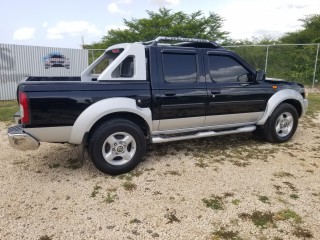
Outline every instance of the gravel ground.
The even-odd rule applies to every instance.
[[[73,148],[66,144],[44,144],[36,151],[21,152],[10,149],[6,134],[6,125],[0,122],[0,195],[0,239],[195,239],[305,239],[309,238],[320,239],[320,116],[316,120],[304,119],[300,124],[296,134],[290,142],[279,145],[273,145],[254,138],[249,134],[228,136],[154,145],[138,168],[130,173],[115,177],[100,173],[88,159],[82,167],[78,167]]]

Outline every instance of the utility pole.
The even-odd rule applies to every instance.
[[[84,48],[84,36],[81,36],[82,46],[81,44],[83,50]]]

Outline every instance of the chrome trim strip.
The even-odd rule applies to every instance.
[[[186,140],[191,139],[216,136],[231,134],[240,133],[251,132],[255,130],[256,128],[256,126],[252,125],[251,126],[247,126],[243,127],[233,130],[229,130],[218,132],[211,131],[209,132],[200,132],[193,135],[189,135],[174,137],[166,137],[156,136],[152,137],[152,143],[160,143],[174,141]]]
[[[51,127],[31,128],[24,128],[23,131],[37,138],[40,142],[69,142],[70,135],[72,130],[72,126],[69,126],[65,127]]]

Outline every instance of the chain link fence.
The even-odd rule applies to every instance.
[[[225,48],[233,51],[237,53],[256,69],[266,70],[265,71],[268,77],[279,78],[302,83],[313,88],[320,86],[319,82],[320,76],[320,70],[318,62],[320,44],[274,44],[272,45],[250,45],[226,46]]]

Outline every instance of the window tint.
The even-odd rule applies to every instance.
[[[246,82],[250,81],[250,75],[248,71],[234,59],[228,56],[214,55],[209,55],[208,58],[209,60],[210,76],[212,80],[218,83],[235,82]]]
[[[165,82],[170,83],[193,83],[197,82],[197,70],[196,55],[194,54],[172,53],[163,53],[162,57],[163,63],[163,70],[164,74]]]

